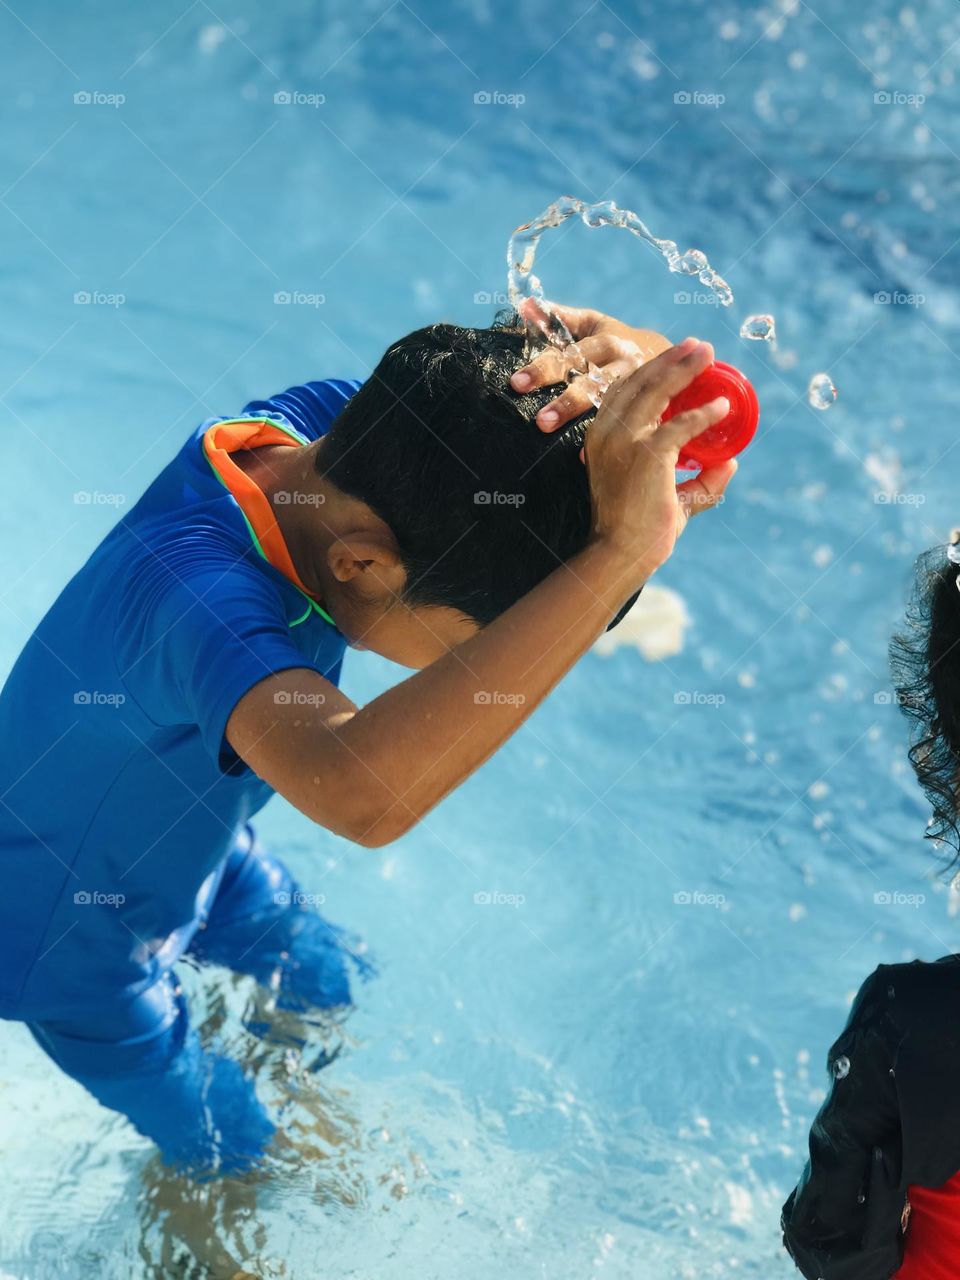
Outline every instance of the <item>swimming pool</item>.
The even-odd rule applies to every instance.
[[[257,1275],[375,1277],[788,1277],[776,1224],[825,1081],[821,1063],[853,990],[875,963],[956,950],[957,920],[921,835],[926,813],[904,764],[904,729],[889,699],[884,652],[915,554],[960,522],[951,490],[960,319],[955,221],[958,131],[950,113],[960,19],[953,1],[874,6],[868,21],[847,4],[548,3],[277,3],[0,4],[7,126],[0,135],[0,286],[6,319],[0,350],[0,405],[5,461],[0,669],[5,671],[55,592],[198,420],[307,377],[363,375],[390,338],[438,317],[485,324],[504,290],[508,232],[564,192],[638,209],[656,234],[704,248],[737,294],[729,313],[708,304],[631,238],[567,225],[537,258],[548,288],[681,337],[694,331],[747,371],[762,397],[761,433],[724,508],[696,524],[661,577],[691,615],[682,652],[653,665],[632,648],[587,657],[515,740],[412,834],[380,852],[349,848],[275,802],[259,827],[332,916],[366,935],[382,967],[345,1030],[345,1052],[320,1075],[302,1074],[296,1051],[272,1053],[261,1075],[316,1159],[224,1207],[204,1188],[180,1195]],[[157,1180],[146,1143],[57,1074],[19,1026],[0,1027],[0,1270],[19,1280],[191,1275],[164,1227],[178,1190]],[[238,1052],[257,1053],[240,1023],[251,989],[187,974],[212,1029],[226,1020]],[[397,677],[386,662],[353,655],[343,687],[362,701]],[[738,340],[739,321],[756,310],[776,313],[780,351]],[[806,405],[807,380],[830,371],[841,397],[826,414]]]

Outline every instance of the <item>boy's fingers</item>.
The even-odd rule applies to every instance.
[[[678,498],[690,516],[718,505],[723,499],[726,488],[737,470],[737,461],[732,459],[715,467],[702,471],[698,476],[681,484],[677,490]]]
[[[525,393],[543,387],[547,387],[566,382],[571,367],[582,362],[575,353],[580,352],[583,358],[596,362],[595,358],[586,347],[586,343],[577,343],[575,349],[568,347],[561,349],[549,347],[539,353],[531,362],[519,369],[511,376],[510,385],[514,391]]]
[[[723,420],[730,412],[730,402],[726,397],[720,396],[706,404],[679,414],[657,429],[658,441],[678,450],[695,437],[713,425]]]
[[[548,303],[551,313],[560,318],[575,339],[588,336],[593,333],[602,318],[602,313],[592,309],[570,307],[552,303]],[[519,313],[523,319],[535,323],[541,322],[547,318],[544,308],[534,298],[527,298],[520,304]]]
[[[678,359],[666,360],[662,368],[654,369],[654,365],[672,354],[670,350],[646,366],[648,377],[647,387],[649,394],[659,406],[656,411],[658,418],[671,398],[677,395],[714,361],[714,350],[710,342],[698,342]]]
[[[536,420],[540,429],[551,433],[594,407],[598,388],[588,376],[582,376],[575,379],[561,396],[547,404],[537,415]],[[632,374],[642,362],[642,358],[638,352],[601,365],[607,388],[605,396],[617,381]]]
[[[696,338],[688,338],[639,368],[632,376],[624,379],[609,391],[604,403],[619,418],[635,413],[648,424],[654,424],[665,409],[670,399],[681,391],[713,361],[713,349],[711,344],[698,342]]]
[[[536,417],[536,421],[541,430],[548,433],[553,432],[594,407],[590,392],[593,386],[588,378],[580,377],[563,394],[539,411]]]
[[[591,310],[560,306],[551,302],[540,303],[536,298],[526,298],[518,308],[518,312],[524,323],[545,334],[554,331],[554,317],[561,321],[575,341],[589,336],[595,332],[598,325],[603,318],[601,313]]]
[[[557,430],[594,406],[589,393],[590,389],[586,384],[588,379],[578,378],[562,395],[540,410],[536,417],[536,421],[541,430],[549,433]]]
[[[571,366],[581,362],[577,357],[603,368],[615,361],[640,355],[640,349],[635,344],[613,334],[600,334],[577,341],[575,351],[550,347],[540,353],[529,363],[516,371],[511,378],[511,386],[515,391],[523,393],[545,386],[550,386],[566,381]]]

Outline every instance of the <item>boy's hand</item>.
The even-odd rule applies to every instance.
[[[727,415],[730,403],[722,397],[657,425],[668,403],[714,360],[712,345],[689,338],[610,386],[596,417],[586,430],[585,455],[591,491],[594,541],[617,553],[624,561],[624,573],[633,588],[643,583],[670,555],[690,515],[718,503],[737,468],[734,460],[701,472],[697,477],[677,487],[674,474],[681,446]]]
[[[637,329],[597,311],[555,305],[552,310],[564,323],[576,342],[577,348],[586,359],[601,369],[610,383],[630,372],[640,364],[669,348],[668,340],[654,331]],[[516,392],[526,392],[565,381],[569,362],[557,348],[548,348],[512,376],[511,385]],[[577,379],[561,395],[539,411],[536,420],[542,430],[553,432],[590,409],[592,404],[582,379]],[[521,316],[530,320],[545,317],[542,311],[531,298],[521,306]]]

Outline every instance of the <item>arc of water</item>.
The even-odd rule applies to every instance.
[[[654,248],[666,262],[670,271],[697,277],[717,298],[721,306],[730,306],[734,299],[729,285],[711,266],[705,254],[700,249],[689,249],[681,253],[675,242],[654,236],[635,212],[621,209],[611,200],[591,203],[569,196],[563,196],[532,220],[516,228],[508,243],[508,296],[515,309],[520,311],[524,301],[533,300],[538,317],[534,322],[527,318],[528,325],[552,345],[563,350],[569,361],[567,381],[582,375],[591,381],[590,399],[597,406],[609,384],[602,371],[582,354],[563,320],[544,296],[541,282],[532,271],[542,233],[577,215],[589,227],[611,226],[624,228]]]

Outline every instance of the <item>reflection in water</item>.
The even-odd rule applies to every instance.
[[[351,1109],[347,1091],[319,1073],[351,1045],[343,1015],[300,1014],[276,1008],[276,993],[245,978],[225,974],[223,982],[206,983],[191,996],[207,1005],[198,1029],[204,1047],[230,1054],[257,1082],[259,1093],[279,1128],[259,1168],[238,1176],[199,1176],[174,1171],[153,1155],[142,1170],[142,1188],[139,1194],[139,1255],[151,1277],[181,1277],[186,1280],[236,1280],[287,1275],[286,1259],[272,1255],[258,1208],[263,1196],[273,1204],[301,1196],[328,1212],[359,1209],[384,1196],[395,1201],[405,1197],[409,1179],[426,1176],[426,1165],[412,1152],[408,1168],[382,1168],[383,1129],[366,1135]],[[233,1005],[237,996],[245,997],[240,1019]],[[192,985],[200,988],[199,974]]]

